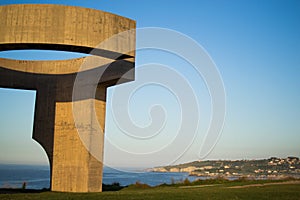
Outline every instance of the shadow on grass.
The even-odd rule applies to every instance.
[[[108,191],[117,191],[121,190],[126,187],[128,186],[121,186],[120,183],[116,182],[117,183],[107,184],[102,184],[102,190],[103,192]]]
[[[49,192],[50,190],[49,188],[37,189],[32,189],[14,188],[0,188],[0,194],[10,194],[27,193],[36,193]],[[118,191],[128,186],[122,186],[118,183],[113,183],[111,184],[103,184],[102,186],[102,190],[103,192],[108,191]]]
[[[11,188],[0,188],[0,194],[9,194],[24,193],[40,193],[50,191],[50,189],[45,189],[47,188],[41,189],[27,189]]]

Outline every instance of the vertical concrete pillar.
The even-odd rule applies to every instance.
[[[75,124],[72,109],[72,102],[57,102],[55,107],[55,116],[54,139],[53,157],[52,180],[52,189],[53,191],[90,192],[97,192],[102,190],[102,172],[103,164],[102,160],[98,160],[89,152],[87,147],[83,143],[77,131],[77,128]],[[104,130],[103,128],[102,133],[93,133],[93,123],[100,123],[104,129],[105,117],[105,102],[100,100],[88,99],[74,103],[81,103],[85,110],[82,110],[82,116],[83,120],[80,125],[85,130],[87,135],[97,134],[101,134],[101,146],[97,147],[100,149],[103,155]],[[94,105],[100,118],[96,119],[92,119],[94,110],[92,108]]]

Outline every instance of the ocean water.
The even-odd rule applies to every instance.
[[[49,180],[50,174],[49,167],[47,166],[37,166],[17,165],[0,165],[0,188],[21,188],[23,183],[26,182],[26,188],[31,189],[36,189],[49,188],[50,184],[50,178]]]
[[[26,182],[26,189],[35,189],[50,188],[50,173],[49,166],[39,166],[17,165],[0,165],[0,188],[21,188],[23,183]],[[188,173],[170,173],[148,172],[134,172],[136,173],[115,170],[111,168],[105,167],[103,175],[103,184],[111,184],[117,182],[124,186],[135,183],[138,181],[153,186],[165,183],[171,183],[171,181],[181,181],[187,178],[192,181],[196,178],[188,176]]]

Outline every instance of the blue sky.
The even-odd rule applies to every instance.
[[[300,1],[240,1],[236,0],[222,1],[214,1],[188,0],[184,1],[138,0],[119,1],[115,0],[92,1],[73,1],[41,1],[45,3],[55,3],[93,8],[110,12],[136,20],[138,28],[147,27],[161,27],[175,30],[187,35],[203,46],[217,65],[223,80],[226,91],[227,100],[225,125],[221,136],[216,146],[206,159],[242,159],[265,158],[272,156],[284,157],[292,155],[300,157],[299,143],[300,139],[300,78]],[[0,89],[0,163],[47,163],[46,157],[40,146],[31,139],[35,92],[15,90]],[[171,56],[165,53],[146,51],[137,52],[137,66],[149,62],[157,62],[169,65],[188,77],[192,86],[195,90],[200,91],[197,95],[201,100],[200,107],[203,116],[209,115],[209,110],[204,104],[209,102],[207,92],[201,92],[204,87],[202,80],[194,76],[193,71],[189,71],[187,64],[174,58],[170,63]],[[171,113],[170,123],[175,126],[178,112],[175,101],[170,100],[173,96],[159,88],[153,86],[136,97],[136,106],[131,106],[133,118],[140,124],[147,124],[149,119],[143,115],[148,104],[146,100],[155,94],[161,97],[152,101],[161,103],[172,102],[167,108]],[[126,158],[122,160],[112,151],[106,158],[112,160],[115,165],[124,166],[145,166],[170,164],[163,163],[164,157],[150,163],[133,159],[130,163],[126,163]],[[201,142],[200,136],[187,152],[181,162],[197,160],[197,149]],[[112,136],[117,131],[108,107],[106,134]],[[13,53],[1,52],[0,57],[12,57],[25,60],[24,56],[33,57],[32,53]],[[0,4],[23,3],[40,3],[40,1],[2,0]],[[70,54],[47,54],[46,58],[75,56]],[[129,144],[140,148],[140,144]],[[112,98],[109,90],[108,98]],[[34,56],[39,55],[36,51]]]

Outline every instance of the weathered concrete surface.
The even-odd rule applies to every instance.
[[[29,89],[37,91],[34,121],[33,138],[41,144],[48,155],[51,171],[51,190],[55,191],[78,192],[100,192],[102,188],[103,144],[105,121],[105,112],[106,90],[109,86],[134,79],[134,73],[129,73],[126,78],[121,77],[134,68],[135,44],[135,36],[134,32],[99,47],[98,44],[116,34],[135,28],[135,21],[105,12],[89,9],[76,7],[53,5],[28,5],[16,5],[0,6],[0,50],[23,49],[39,49],[62,50],[90,53],[93,48],[100,48],[90,54],[98,55],[93,60],[92,57],[58,61],[23,61],[4,59],[0,59],[0,87],[22,89]],[[96,74],[102,74],[95,87],[92,82],[86,82],[96,88],[96,92],[79,95],[74,98],[73,91],[74,83],[78,75],[89,78]],[[78,133],[79,128],[88,136],[96,133],[94,128],[100,125],[101,130],[95,134],[100,134],[98,144],[100,155],[96,157],[89,152],[87,146],[82,141]],[[82,117],[79,125],[75,123],[73,112],[74,104],[79,105],[81,109],[76,111]],[[96,110],[96,120],[93,114]],[[83,64],[87,67],[82,69]]]
[[[16,5],[0,6],[0,43],[3,47],[6,44],[22,44],[22,49],[26,48],[26,44],[47,44],[51,46],[51,44],[57,44],[89,48],[94,48],[101,42],[118,33],[131,29],[135,29],[135,21],[109,13],[97,10],[77,7],[41,4],[42,5],[31,5],[25,4],[23,5]],[[120,51],[135,42],[135,37],[127,40],[123,40],[121,45],[116,43]],[[18,46],[9,45],[7,48],[18,48]],[[55,48],[61,48],[57,45],[52,45]]]

